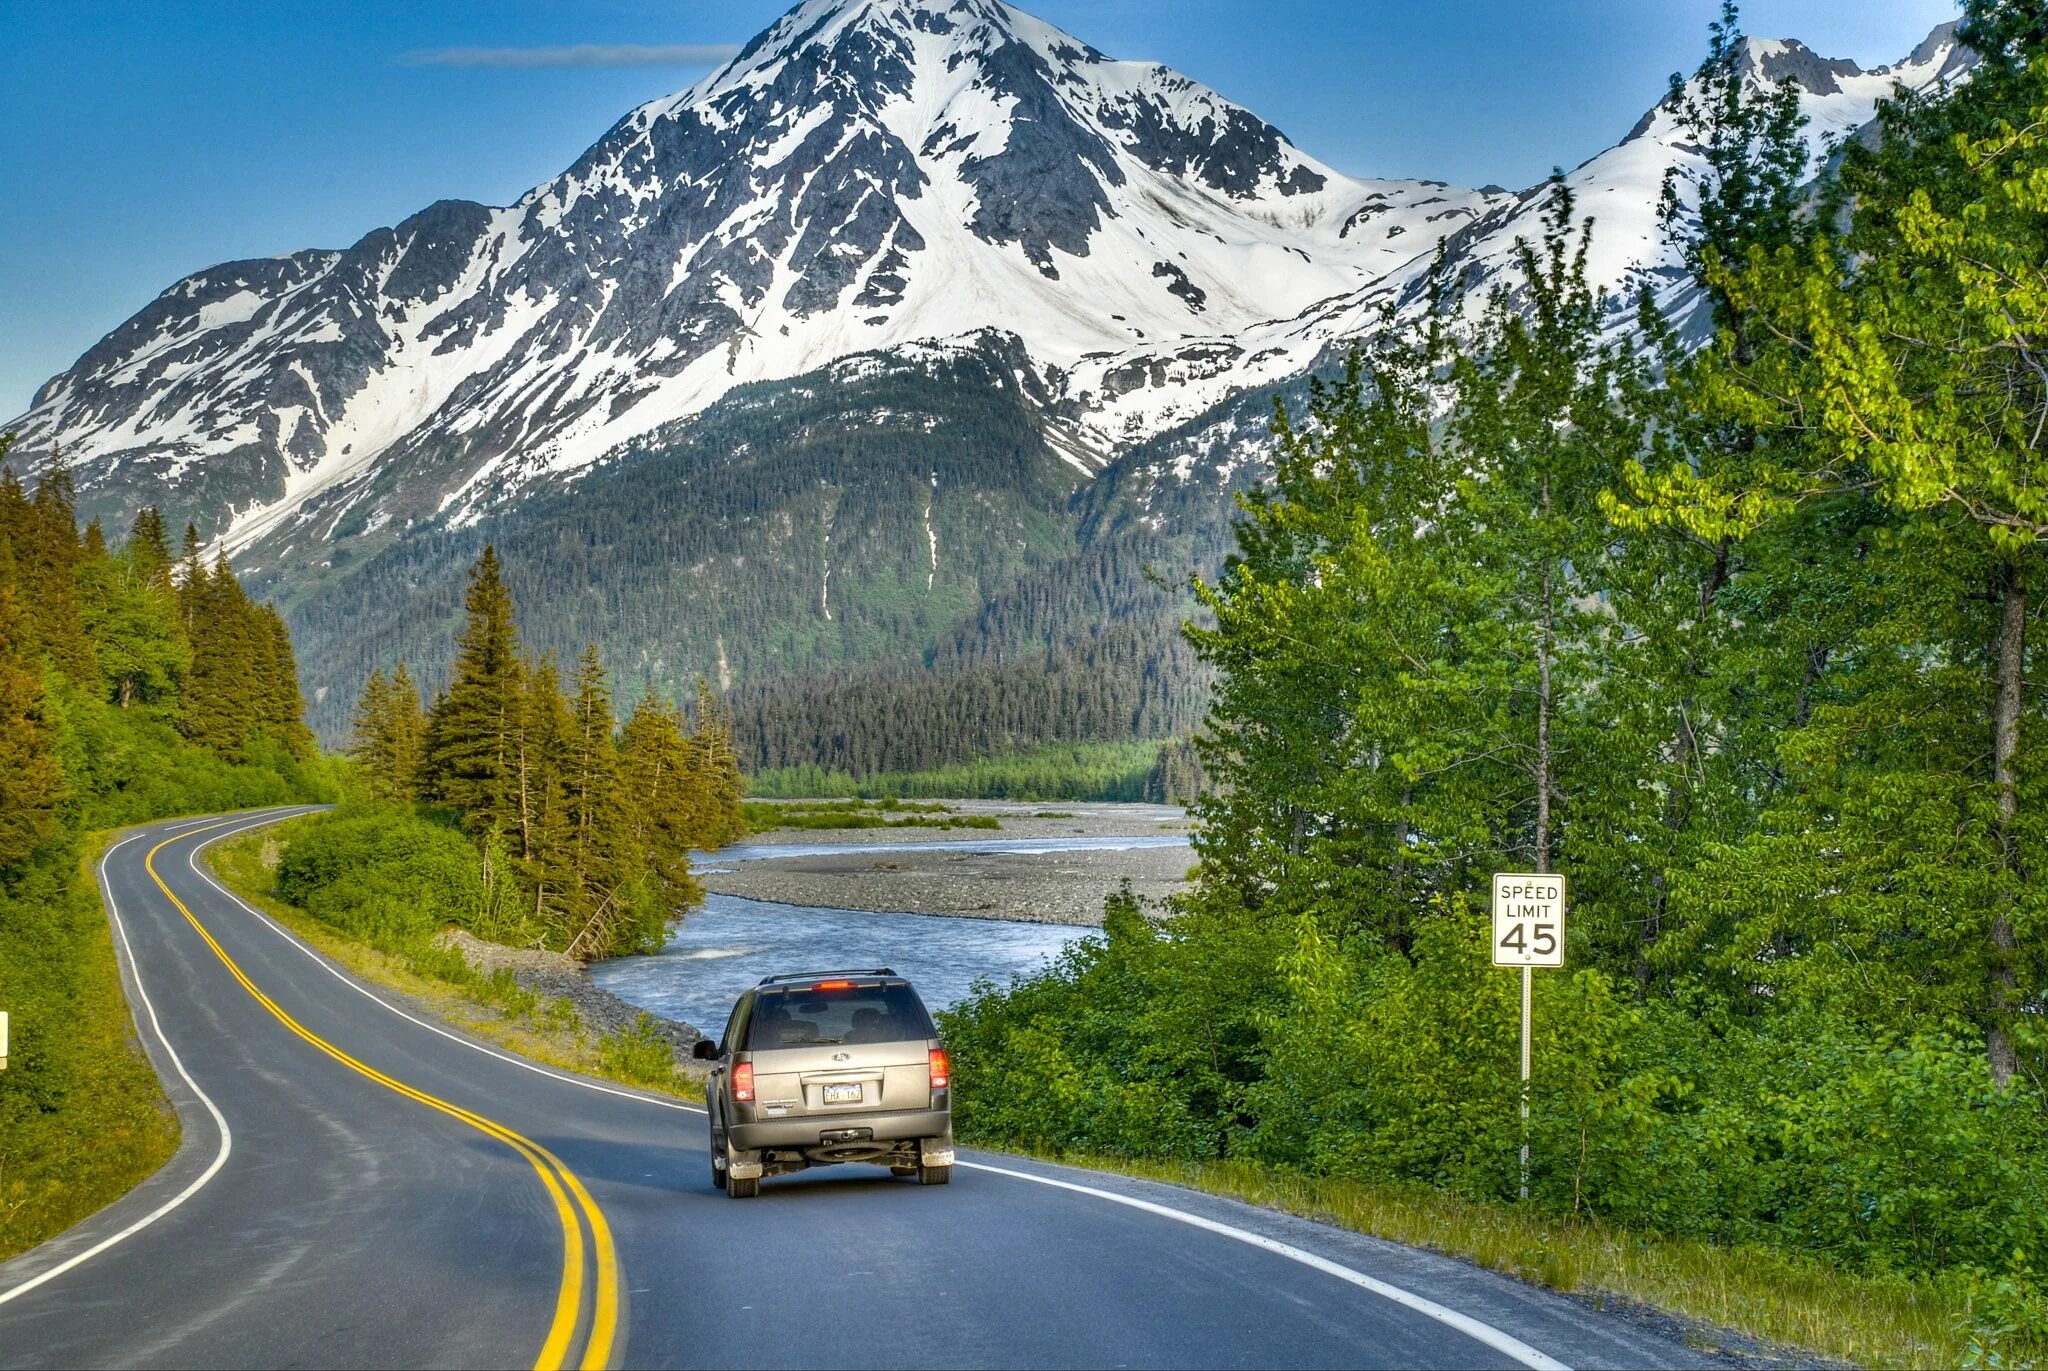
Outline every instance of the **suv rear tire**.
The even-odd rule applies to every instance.
[[[950,1181],[953,1167],[949,1164],[932,1166],[920,1165],[917,1170],[918,1177],[920,1184],[927,1186],[947,1185]]]
[[[712,1181],[715,1187],[721,1189],[726,1188],[728,1183],[726,1171],[714,1161],[711,1165]]]
[[[726,1192],[731,1198],[740,1199],[756,1197],[759,1193],[760,1183],[759,1178],[741,1178],[728,1176],[725,1185]]]

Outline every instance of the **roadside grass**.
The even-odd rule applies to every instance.
[[[0,1260],[25,1251],[118,1199],[170,1160],[180,1144],[180,1125],[136,1036],[94,870],[111,835],[97,832],[84,837],[75,871],[51,874],[51,889],[24,893],[42,908],[31,911],[0,910],[0,929],[22,942],[0,956],[0,979],[9,994],[0,1006],[13,1012],[14,1069],[0,1075]],[[36,963],[33,967],[9,965],[25,949]],[[31,1053],[40,1059],[37,1073],[24,1070]],[[26,912],[27,923],[18,925],[14,913]]]
[[[207,863],[228,888],[362,980],[396,993],[428,1015],[485,1042],[541,1064],[696,1102],[702,1097],[702,1074],[679,1064],[665,1071],[670,1055],[645,1018],[633,1028],[603,1036],[587,1033],[569,1000],[543,996],[521,987],[508,970],[480,974],[456,949],[434,945],[404,949],[380,947],[349,937],[278,897],[274,880],[277,854],[290,823],[223,841],[207,850]]]
[[[1796,1363],[1802,1353],[1873,1368],[1974,1365],[1966,1296],[1917,1280],[1843,1273],[1815,1260],[1763,1248],[1722,1248],[1689,1240],[1652,1237],[1453,1197],[1429,1189],[1376,1186],[1355,1181],[1275,1171],[1236,1162],[1182,1163],[1089,1155],[1030,1154],[1050,1160],[1188,1187],[1447,1255],[1585,1299],[1596,1306],[1646,1306],[1694,1324],[1686,1341],[1703,1350],[1717,1350],[1719,1330],[1730,1330]]]

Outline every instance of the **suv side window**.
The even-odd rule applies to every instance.
[[[719,1048],[721,1056],[729,1055],[744,1038],[748,1013],[754,998],[754,993],[750,990],[742,995],[737,1002],[724,1032]]]

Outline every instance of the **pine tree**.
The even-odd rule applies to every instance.
[[[519,873],[531,897],[534,923],[550,946],[563,949],[589,919],[595,905],[576,861],[577,821],[566,774],[577,743],[575,721],[560,688],[559,673],[552,656],[545,656],[525,668],[511,748],[514,823],[505,830],[517,836]]]
[[[239,584],[224,553],[200,580],[191,610],[192,663],[181,705],[180,729],[189,738],[228,758],[240,758],[263,719],[267,688],[262,676],[271,645],[256,611]]]
[[[387,742],[384,733],[390,710],[388,681],[381,667],[372,670],[359,696],[351,723],[351,738],[348,754],[359,769],[372,792],[386,799],[393,798],[391,769]]]
[[[50,661],[75,682],[89,684],[97,681],[97,663],[84,627],[77,591],[76,570],[82,555],[70,473],[61,456],[53,453],[50,464],[37,480],[26,527],[13,546],[17,572],[26,599],[25,608],[34,621],[30,635]]]
[[[403,659],[396,664],[387,686],[387,719],[385,733],[392,799],[410,805],[419,798],[419,777],[424,764],[426,721],[418,689]]]
[[[129,539],[124,551],[135,574],[142,579],[153,584],[159,583],[167,590],[174,588],[173,563],[165,523],[160,509],[153,505],[144,507],[137,515],[131,527]]]
[[[162,564],[153,560],[146,546],[138,550],[134,541],[118,556],[86,555],[73,570],[80,597],[81,623],[92,646],[106,695],[122,708],[141,706],[164,709],[173,704],[191,663],[189,648],[178,628],[174,594]]]
[[[200,604],[207,591],[207,576],[203,545],[195,525],[188,521],[184,531],[177,578],[179,605],[183,628],[189,639],[193,632]]]
[[[289,630],[274,605],[253,606],[253,619],[250,630],[255,647],[255,726],[283,744],[295,757],[310,757],[316,744],[304,721],[305,707]]]
[[[624,811],[615,738],[616,724],[607,680],[597,648],[591,643],[580,656],[574,678],[575,696],[570,713],[570,734],[563,769],[564,795],[569,824],[573,878],[582,892],[581,903],[590,910],[586,923],[573,932],[567,951],[587,957],[600,955],[612,946],[612,927],[626,916],[625,888],[645,862],[626,839],[630,834]]]
[[[694,774],[698,777],[702,796],[698,845],[709,848],[724,846],[746,832],[742,809],[746,783],[733,742],[731,720],[720,698],[712,691],[708,682],[700,679],[696,707],[696,726],[691,735]]]
[[[427,799],[459,811],[473,832],[496,829],[509,835],[517,833],[519,849],[530,856],[535,844],[521,832],[532,825],[530,778],[519,775],[522,760],[516,753],[522,707],[528,692],[513,604],[494,549],[488,546],[472,570],[466,600],[467,620],[458,640],[452,679],[428,721],[421,789]]]
[[[672,908],[695,902],[699,895],[691,871],[691,851],[697,846],[703,825],[697,806],[702,802],[701,788],[693,784],[693,753],[675,712],[650,689],[642,695],[624,726],[617,751],[624,820],[636,849],[643,854],[662,889],[666,903]]]

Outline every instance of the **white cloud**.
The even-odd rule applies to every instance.
[[[710,66],[729,60],[740,50],[737,44],[644,45],[640,44],[580,44],[575,45],[505,48],[463,47],[420,50],[401,54],[397,60],[401,65],[466,67],[541,68],[669,66]]]

